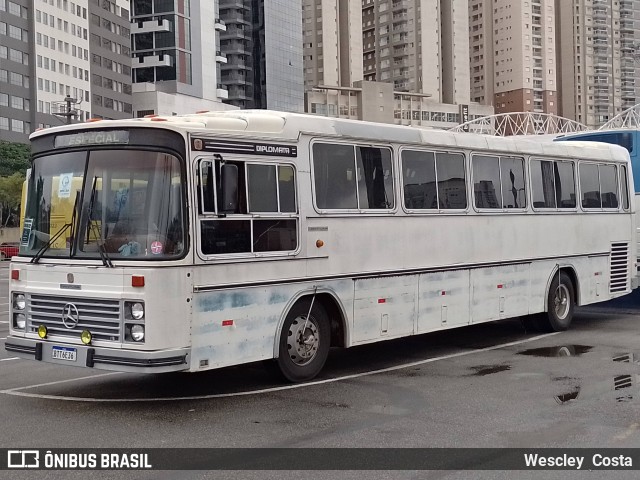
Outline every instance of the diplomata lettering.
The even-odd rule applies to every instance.
[[[288,147],[281,146],[261,145],[256,145],[256,152],[261,153],[270,153],[282,155],[290,155],[291,149]]]
[[[218,139],[196,138],[191,138],[191,146],[193,150],[221,153],[244,154],[270,156],[297,157],[297,145],[258,143],[247,141],[235,141]]]
[[[584,457],[570,456],[566,454],[559,456],[541,456],[537,454],[524,454],[526,467],[568,467],[575,468],[579,470],[582,466],[584,461]]]

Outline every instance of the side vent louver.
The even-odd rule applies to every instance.
[[[628,290],[628,261],[629,247],[628,243],[613,243],[611,249],[610,280],[610,293],[620,292],[624,292]]]

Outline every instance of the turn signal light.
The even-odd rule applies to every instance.
[[[131,283],[132,287],[144,287],[145,285],[145,281],[144,276],[140,275],[134,275],[133,274]]]
[[[20,278],[20,270],[16,269],[12,269],[14,270],[11,270],[11,280],[19,280]]]

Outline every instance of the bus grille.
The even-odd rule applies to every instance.
[[[628,290],[628,253],[629,247],[628,243],[613,243],[611,250],[611,260],[610,283],[610,293],[620,292],[624,292]]]
[[[36,332],[40,325],[44,325],[50,335],[64,336],[78,338],[83,330],[90,330],[93,340],[113,341],[120,342],[121,334],[121,323],[120,300],[112,300],[38,295],[30,294],[27,299],[27,314],[28,326],[27,331]],[[71,312],[75,317],[75,309],[78,313],[78,323],[73,327],[73,321],[66,321],[73,328],[68,328],[63,322],[63,317],[68,311],[69,305],[76,306],[71,308]]]

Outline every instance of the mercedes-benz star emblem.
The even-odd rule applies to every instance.
[[[73,303],[68,303],[64,305],[62,313],[62,321],[65,327],[69,329],[72,329],[76,327],[79,321],[79,313],[77,308]]]

